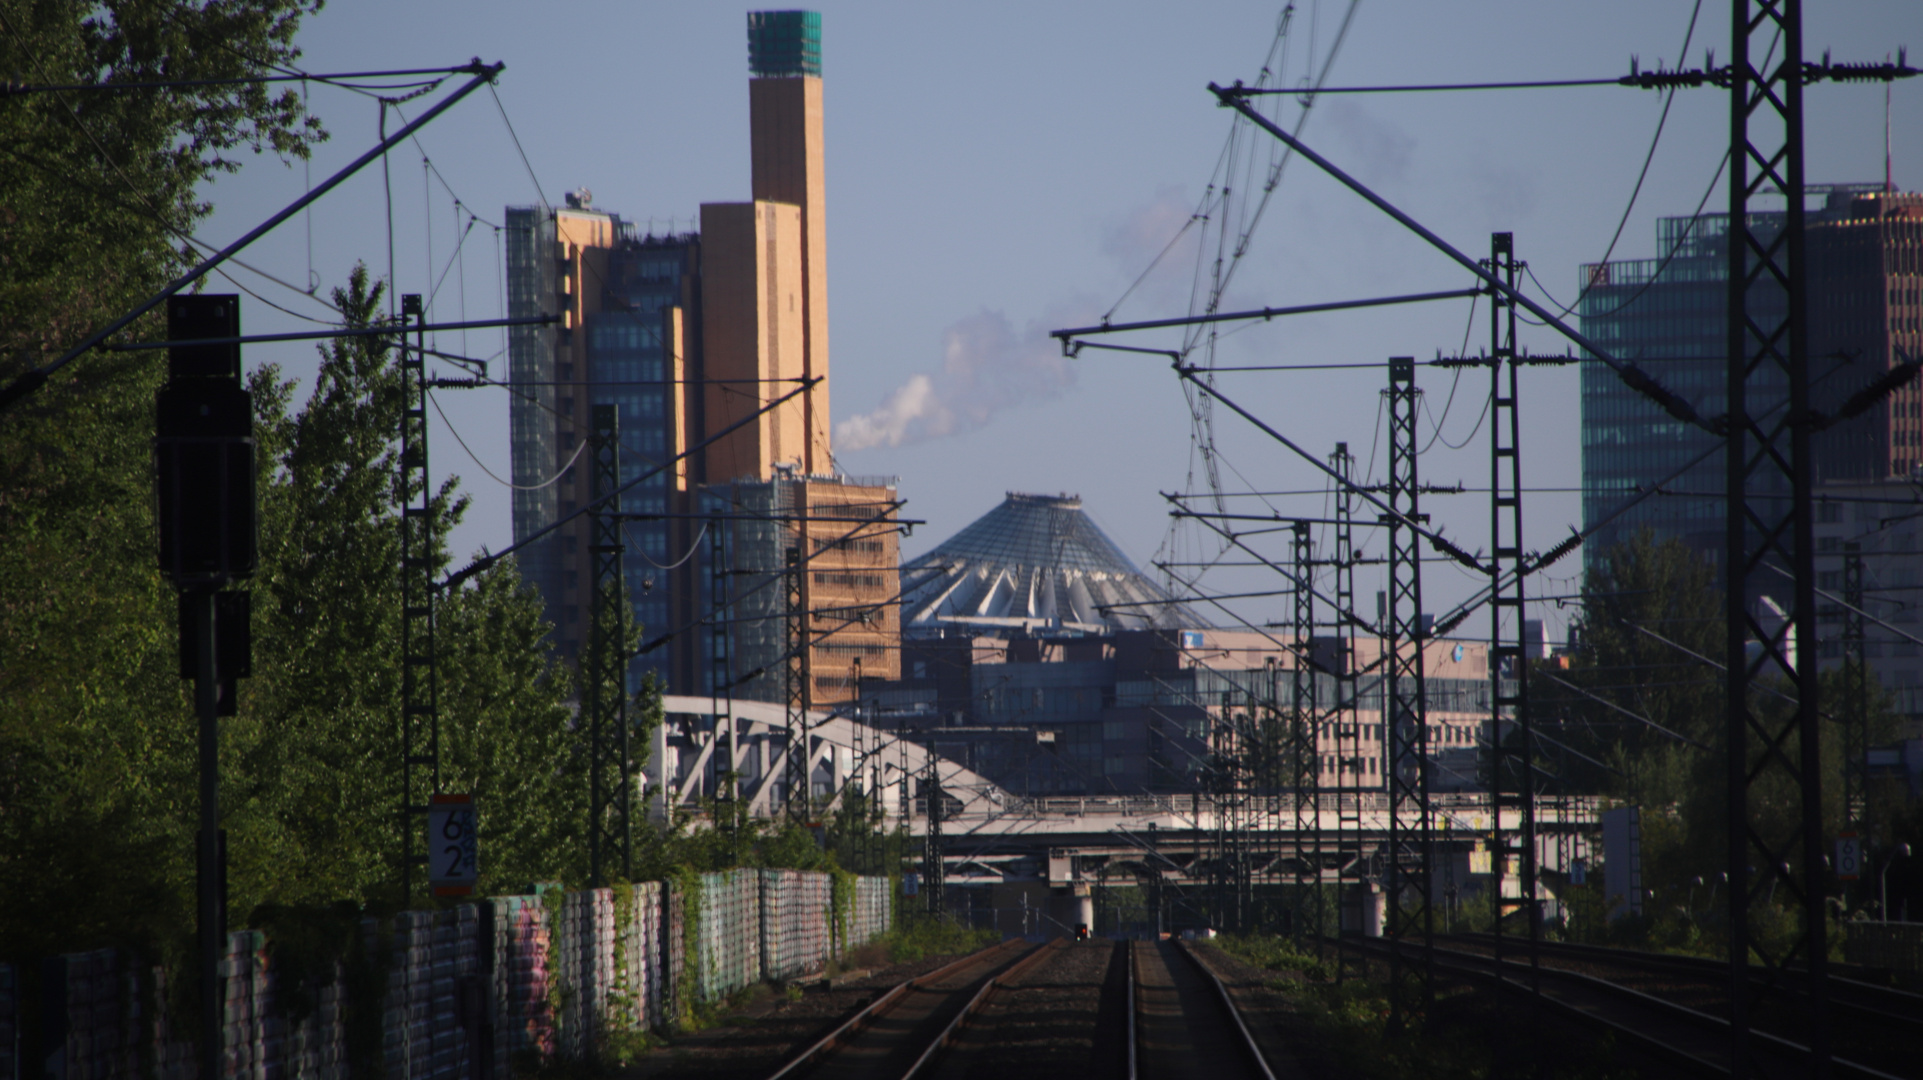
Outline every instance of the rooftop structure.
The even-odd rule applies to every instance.
[[[950,630],[986,633],[1052,629],[1098,633],[1138,629],[1203,627],[1206,622],[1143,575],[1083,510],[1079,496],[1009,493],[1004,502],[929,552],[904,565],[903,631],[910,634],[932,634]]]

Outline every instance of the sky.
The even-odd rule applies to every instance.
[[[1328,69],[1326,86],[1599,78],[1659,66],[1729,54],[1727,0],[1358,2],[1336,49],[1349,1],[1144,3],[914,3],[822,2],[831,379],[838,463],[849,474],[897,476],[915,528],[903,556],[925,551],[1015,492],[1070,492],[1141,567],[1167,561],[1184,578],[1221,552],[1193,523],[1171,532],[1167,495],[1209,491],[1209,470],[1195,447],[1207,433],[1221,491],[1303,493],[1233,498],[1238,510],[1326,515],[1324,475],[1225,408],[1200,425],[1166,357],[1090,350],[1066,359],[1046,334],[1060,327],[1187,315],[1217,258],[1240,247],[1221,306],[1233,310],[1467,288],[1470,275],[1301,159],[1291,161],[1256,216],[1273,143],[1232,130],[1207,85],[1262,77],[1294,87]],[[660,231],[687,228],[702,204],[750,197],[745,9],[716,3],[329,2],[298,34],[306,71],[339,72],[505,62],[496,90],[473,93],[388,156],[246,251],[238,282],[301,317],[243,299],[248,333],[312,329],[331,312],[300,290],[337,288],[358,260],[405,291],[432,294],[434,321],[498,318],[503,310],[499,232],[504,210],[589,188],[595,205]],[[1705,196],[1728,142],[1728,94],[1709,88],[1679,92],[1650,154],[1665,101],[1660,93],[1614,87],[1320,97],[1307,112],[1302,139],[1467,254],[1486,256],[1491,231],[1509,231],[1536,279],[1531,296],[1571,304],[1581,264],[1614,257],[1651,257],[1657,217],[1689,214]],[[1223,326],[1213,349],[1217,366],[1377,364],[1394,355],[1447,356],[1488,345],[1486,306],[1455,300]],[[1386,471],[1380,367],[1220,373],[1221,392],[1317,456],[1342,441],[1377,481]],[[239,236],[376,143],[381,108],[371,96],[315,85],[308,101],[333,136],[306,165],[263,154],[206,189],[215,210],[198,235],[216,245]],[[474,502],[450,543],[458,558],[511,543],[507,392],[440,391],[430,439],[433,471],[455,476]],[[1525,370],[1521,395],[1526,547],[1548,549],[1580,522],[1580,414],[1575,367]],[[1488,486],[1487,374],[1420,368],[1422,480]],[[1807,91],[1807,162],[1811,182],[1881,181],[1885,167],[1885,88],[1827,84]],[[1923,7],[1912,0],[1813,0],[1805,5],[1806,56],[1873,61],[1923,40]],[[1889,98],[1891,169],[1900,190],[1923,188],[1923,79],[1896,84]],[[1474,492],[1425,499],[1435,524],[1472,552],[1487,542],[1489,500]],[[311,344],[255,345],[245,355],[311,388],[316,362]],[[1482,584],[1460,567],[1426,566],[1424,608],[1442,612]],[[1194,584],[1209,595],[1281,588],[1268,570],[1217,566]],[[439,349],[492,359],[491,374],[506,376],[503,334],[443,334]],[[1205,609],[1224,622],[1286,618],[1279,596]],[[1568,558],[1531,587],[1543,597],[1575,592],[1580,559]],[[1180,330],[1105,338],[1151,350],[1181,346]],[[1565,342],[1548,327],[1523,327],[1524,346],[1561,353]],[[1230,206],[1199,224],[1193,217],[1228,176]],[[399,107],[411,118],[459,85],[459,78]],[[1537,606],[1557,638],[1571,610],[1547,599]],[[1288,127],[1305,111],[1293,95],[1276,107]],[[1276,537],[1249,541],[1275,559],[1286,553]],[[1382,587],[1365,567],[1357,591]]]

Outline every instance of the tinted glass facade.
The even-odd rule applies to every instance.
[[[1583,548],[1591,568],[1609,547],[1647,527],[1657,540],[1678,539],[1714,560],[1724,545],[1725,460],[1713,435],[1678,421],[1588,356],[1581,368],[1583,507],[1585,529],[1611,518]],[[1726,413],[1726,337],[1728,216],[1719,214],[1659,220],[1656,257],[1582,266],[1581,330],[1613,355],[1636,363],[1710,419]],[[1882,273],[1875,265],[1886,247],[1875,227],[1861,228],[1862,184],[1829,188],[1827,204],[1809,211],[1806,243],[1811,396],[1815,407],[1829,413],[1888,367],[1891,347],[1881,319]],[[1889,473],[1888,404],[1818,434],[1811,450],[1818,480],[1877,479]],[[1748,385],[1750,414],[1782,418],[1786,387],[1766,363]],[[1774,327],[1784,316],[1786,293],[1765,273],[1750,286],[1748,305],[1756,324]],[[1752,214],[1750,228],[1766,243],[1775,243],[1786,223],[1785,213]],[[1750,500],[1786,495],[1773,470],[1762,469],[1748,488]],[[1657,491],[1623,511],[1638,495]]]
[[[623,486],[654,470],[660,470],[622,495],[623,513],[665,515],[678,509],[674,496],[674,470],[667,465],[675,453],[674,408],[678,392],[669,363],[669,310],[685,303],[698,269],[699,243],[694,236],[661,238],[624,236],[609,253],[599,312],[583,321],[587,344],[587,392],[591,402],[618,408]],[[668,571],[687,555],[680,520],[664,517],[625,522],[623,569],[644,640],[673,629]],[[667,652],[659,650],[633,660],[630,675],[636,680],[654,671],[666,682]]]

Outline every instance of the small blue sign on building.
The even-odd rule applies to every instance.
[[[1186,630],[1181,632],[1181,646],[1186,649],[1200,649],[1204,647],[1204,634],[1200,631]]]

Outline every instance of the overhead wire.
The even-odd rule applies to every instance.
[[[553,477],[538,484],[520,485],[504,479],[493,473],[471,449],[448,418],[438,402],[436,395],[429,391],[425,395],[437,414],[466,454],[489,478],[506,487],[522,491],[541,490],[561,480],[575,464],[588,445],[586,441],[579,442],[574,454]]]
[[[148,217],[164,230],[182,241],[211,253],[219,249],[195,237],[169,219],[130,178],[100,140],[87,125],[63,91],[56,91],[54,95],[66,117],[94,149],[101,161],[135,199],[138,205],[131,208]],[[312,317],[276,304],[243,285],[223,268],[217,267],[213,271],[248,295],[290,315],[323,325],[342,325],[336,322]],[[260,276],[333,308],[332,304],[236,257],[227,260]],[[0,17],[0,25],[31,60],[43,77],[51,81],[37,53],[27,47],[9,22]],[[127,207],[125,200],[115,200]]]
[[[490,83],[488,90],[506,127],[544,210],[551,212],[552,208],[546,199],[542,187],[525,151],[498,95]]]

